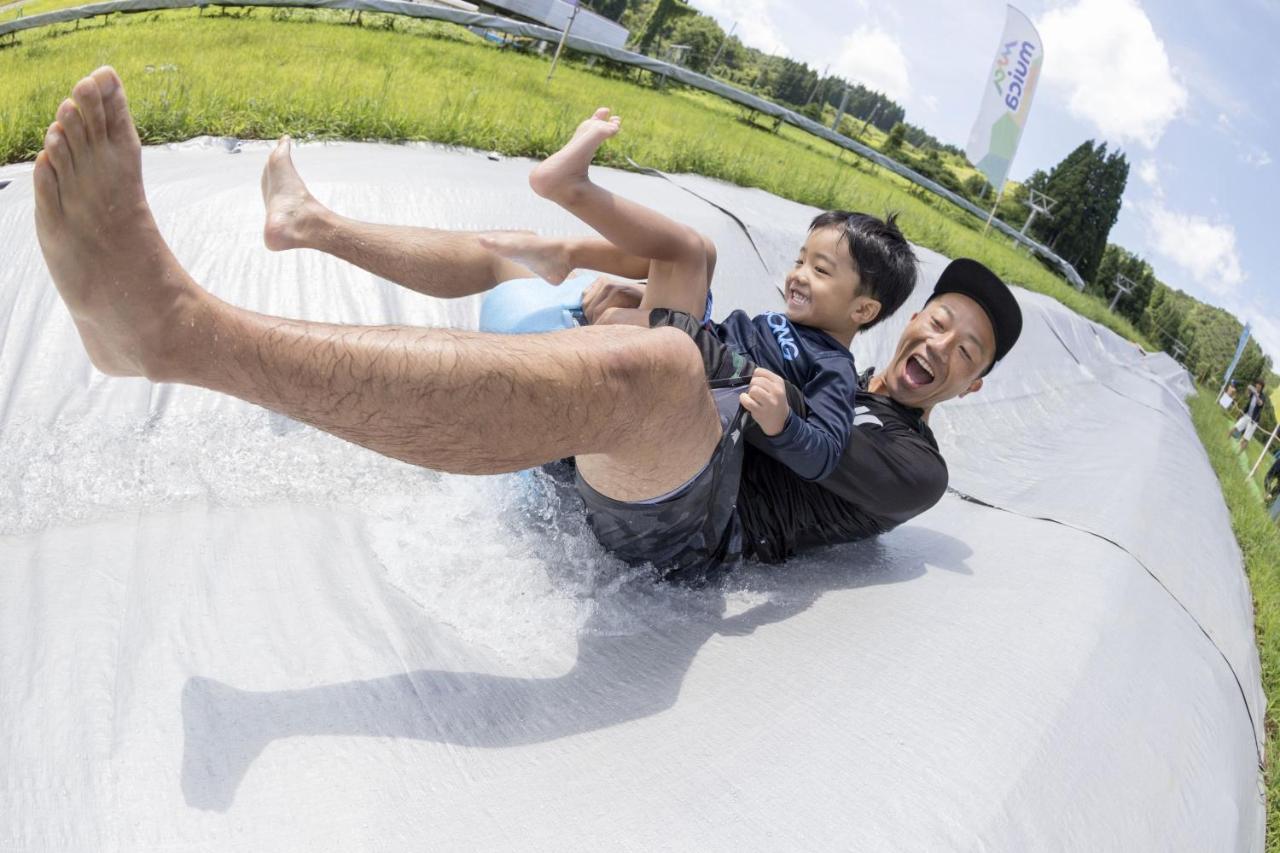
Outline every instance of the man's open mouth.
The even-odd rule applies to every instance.
[[[914,353],[908,359],[905,365],[905,375],[911,386],[917,388],[927,385],[933,381],[934,373],[924,359]]]

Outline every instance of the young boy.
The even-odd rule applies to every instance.
[[[639,309],[611,309],[603,322],[680,326],[697,341],[705,328],[756,365],[748,388],[737,400],[757,421],[774,456],[804,480],[821,480],[835,468],[851,430],[857,377],[849,347],[855,333],[891,315],[908,297],[915,284],[915,257],[893,222],[837,210],[816,216],[785,283],[786,311],[753,317],[735,310],[720,324],[711,324],[709,288],[716,255],[711,241],[694,230],[593,184],[586,173],[597,148],[620,129],[620,119],[603,107],[581,124],[568,144],[534,169],[529,180],[536,193],[556,202],[599,232],[605,239],[554,239],[525,234],[493,234],[483,238],[486,246],[525,265],[552,283],[562,282],[573,268],[588,268],[649,281]],[[783,378],[802,391],[807,415],[798,418],[787,400]]]

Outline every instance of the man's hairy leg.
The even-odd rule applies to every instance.
[[[499,336],[418,328],[334,326],[269,317],[226,304],[201,289],[182,268],[160,236],[143,192],[139,143],[116,72],[104,67],[80,82],[59,109],[33,173],[38,238],[56,286],[69,309],[94,364],[105,373],[200,385],[270,408],[378,452],[433,469],[461,473],[498,473],[576,454],[585,478],[601,492],[621,500],[644,499],[675,488],[703,467],[719,439],[720,427],[693,342],[676,330],[588,328],[534,336]]]
[[[285,135],[270,154],[260,182],[266,211],[263,243],[273,251],[301,248],[315,249],[340,258],[374,274],[419,293],[442,298],[460,297],[485,292],[503,281],[534,276],[528,268],[481,245],[481,239],[487,232],[460,232],[419,227],[369,223],[341,216],[320,203],[307,189],[291,160],[291,140]]]

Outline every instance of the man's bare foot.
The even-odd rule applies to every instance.
[[[261,177],[261,189],[267,213],[264,231],[264,243],[269,250],[276,251],[305,247],[307,228],[326,210],[308,191],[291,160],[291,138],[285,134],[269,156]]]
[[[504,232],[488,232],[480,236],[480,242],[485,248],[524,266],[549,283],[559,285],[573,272],[568,245],[564,239],[543,237],[527,230]]]
[[[529,180],[531,188],[540,196],[559,203],[569,200],[589,182],[587,171],[596,151],[605,141],[619,132],[621,117],[613,115],[608,108],[603,107],[596,110],[592,116],[581,123],[568,143],[537,166],[531,172]]]
[[[141,148],[119,77],[113,69],[104,66],[78,82],[57,111],[57,120],[50,126],[33,172],[38,240],[55,285],[71,313],[93,364],[107,375],[156,377],[171,352],[174,339],[190,322],[205,295],[176,261],[159,233],[144,194],[141,173]]]

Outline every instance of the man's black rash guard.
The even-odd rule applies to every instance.
[[[781,562],[801,550],[820,545],[848,542],[884,533],[935,505],[946,491],[948,470],[920,410],[909,408],[883,395],[859,391],[850,438],[832,474],[819,482],[803,481],[774,459],[766,437],[754,424],[745,430],[747,440],[736,513],[743,527],[744,554],[767,563]],[[795,388],[787,388],[793,410],[804,404]],[[861,382],[864,387],[871,374],[869,370]]]
[[[793,405],[781,432],[769,437],[756,428],[757,440],[767,447],[771,456],[804,480],[820,480],[829,476],[836,470],[852,428],[853,418],[852,402],[857,388],[857,378],[852,354],[830,335],[816,328],[793,323],[783,314],[772,312],[752,317],[739,309],[711,328],[718,339],[796,386],[804,397],[805,408],[799,411]]]

